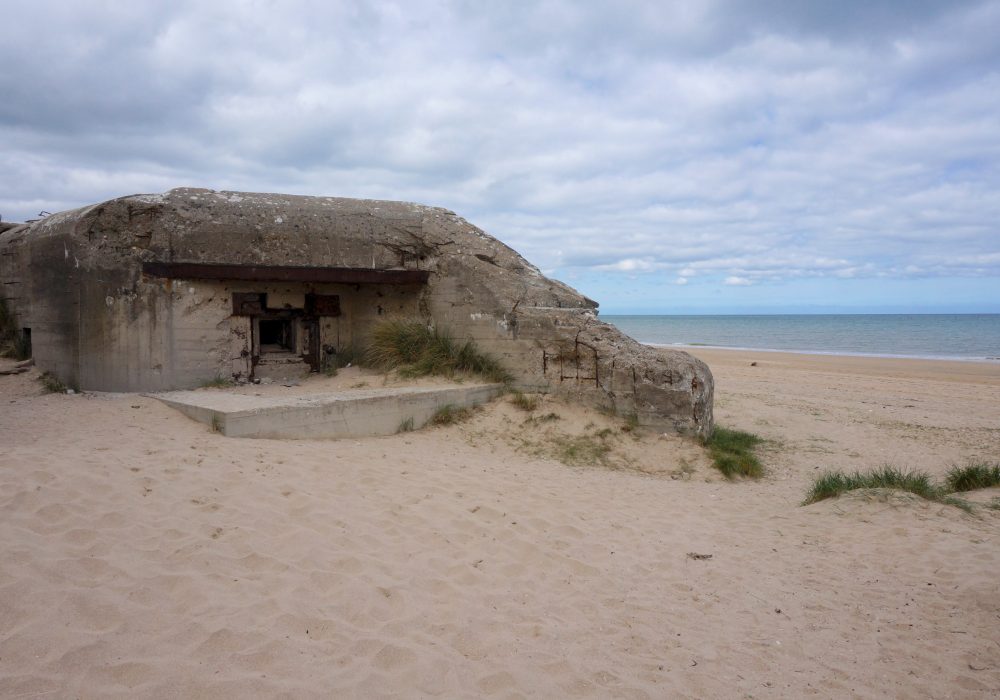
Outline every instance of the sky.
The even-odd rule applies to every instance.
[[[777,0],[473,2],[469,0],[374,2],[232,0],[149,2],[0,0],[5,29],[0,47],[0,217],[14,222],[115,197],[185,186],[416,201],[453,210],[520,252],[545,272],[597,300],[608,313],[1000,312],[1000,1]]]

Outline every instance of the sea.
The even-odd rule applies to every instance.
[[[834,314],[812,315],[603,315],[599,318],[611,323],[640,342],[659,346],[694,347],[698,346],[821,354],[1000,362],[1000,314]]]

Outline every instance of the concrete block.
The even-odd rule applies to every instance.
[[[443,387],[413,387],[349,390],[341,392],[282,397],[262,397],[223,391],[182,391],[148,394],[195,420],[210,426],[227,437],[271,438],[276,439],[351,438],[396,434],[407,421],[415,428],[423,427],[439,409],[447,405],[463,408],[483,404],[503,392],[502,384],[478,384]]]

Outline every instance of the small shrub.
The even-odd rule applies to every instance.
[[[466,420],[471,416],[472,412],[469,408],[463,408],[457,407],[451,404],[448,404],[439,408],[430,420],[430,424],[442,426],[449,425]]]
[[[37,378],[46,392],[51,393],[65,393],[67,390],[67,386],[56,376],[48,372],[44,372]]]
[[[323,371],[324,375],[328,377],[336,377],[338,373],[339,369],[335,364],[328,364]]]
[[[372,342],[365,356],[367,362],[382,369],[396,369],[401,375],[412,377],[431,375],[453,376],[457,372],[476,374],[490,381],[509,383],[513,378],[495,358],[480,352],[471,340],[459,345],[445,332],[429,328],[420,320],[389,319],[380,322],[374,327]]]
[[[401,422],[397,430],[398,433],[409,432],[414,431],[414,421],[413,417],[409,417]]]
[[[714,464],[726,477],[731,479],[738,475],[756,478],[763,475],[763,467],[753,449],[763,441],[759,436],[747,432],[720,427],[716,427],[711,437],[703,442],[708,449]]]
[[[511,393],[510,402],[516,407],[527,412],[532,412],[538,408],[540,401],[538,395],[527,395],[519,391],[515,390]]]
[[[963,467],[953,467],[946,476],[946,486],[952,492],[962,492],[1000,486],[1000,463],[991,464],[985,463],[971,463]]]

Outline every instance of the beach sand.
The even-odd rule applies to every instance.
[[[618,420],[546,400],[531,416],[503,399],[461,424],[365,440],[279,441],[224,438],[150,398],[117,394],[42,394],[35,373],[0,377],[0,698],[426,697],[819,698],[985,698],[1000,695],[1000,511],[981,507],[973,516],[949,506],[875,492],[800,507],[811,480],[826,468],[862,469],[887,463],[943,474],[954,462],[1000,459],[1000,365],[794,355],[698,349],[715,373],[717,424],[756,432],[768,440],[761,453],[768,472],[762,480],[726,482],[709,465],[700,446],[688,440],[627,432]],[[605,466],[569,466],[546,456],[559,431],[597,434],[616,446]],[[969,495],[980,503],[1000,495],[995,489]]]

